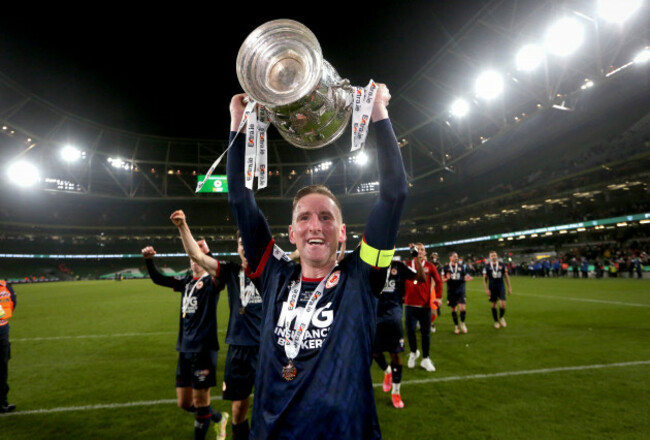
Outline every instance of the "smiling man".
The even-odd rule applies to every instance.
[[[386,87],[380,84],[372,114],[373,129],[376,135],[380,186],[379,196],[370,214],[361,245],[337,264],[337,248],[345,239],[346,230],[339,203],[334,195],[323,185],[314,185],[301,189],[294,198],[289,237],[300,253],[300,264],[291,261],[273,240],[266,219],[257,206],[252,193],[244,185],[244,137],[236,133],[244,110],[243,95],[236,95],[231,102],[231,138],[237,136],[227,164],[230,205],[235,215],[249,263],[250,278],[254,280],[263,298],[263,310],[259,365],[251,431],[251,439],[307,438],[312,439],[346,438],[351,439],[376,439],[381,437],[374,399],[370,370],[376,318],[377,297],[382,290],[393,253],[399,223],[407,191],[406,177],[400,152],[386,109],[390,96]]]

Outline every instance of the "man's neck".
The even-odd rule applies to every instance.
[[[335,258],[325,265],[320,267],[316,267],[302,261],[301,262],[302,278],[321,279],[328,275],[336,263]]]

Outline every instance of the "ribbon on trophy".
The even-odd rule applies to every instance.
[[[257,102],[250,100],[245,108],[240,124],[238,128],[235,136],[229,144],[225,151],[216,159],[209,169],[202,181],[197,182],[197,186],[195,192],[199,192],[221,161],[227,152],[233,145],[237,135],[247,123],[249,116],[257,106]]]
[[[366,87],[355,87],[355,92],[352,117],[352,142],[351,151],[355,151],[363,147],[368,133],[368,127],[372,110],[376,96],[377,84],[371,79],[369,83]]]
[[[267,111],[261,106],[257,106],[257,112],[251,112],[248,118],[246,132],[247,136],[246,140],[245,163],[245,184],[248,189],[253,189],[253,182],[255,177],[258,177],[258,189],[262,189],[267,187],[268,158],[266,132],[269,125],[270,121]]]

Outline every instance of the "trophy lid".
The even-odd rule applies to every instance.
[[[296,21],[288,19],[278,19],[263,24],[250,33],[240,48],[236,63],[237,77],[243,89],[252,99],[266,106],[281,106],[297,101],[312,91],[320,80],[323,61],[320,45],[314,34],[304,25]]]

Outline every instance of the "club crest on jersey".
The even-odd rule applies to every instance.
[[[427,273],[429,272],[429,268],[425,266],[424,268],[423,266],[423,270],[426,274]]]
[[[199,382],[201,382],[205,381],[207,377],[210,373],[210,370],[206,369],[202,370],[197,370],[194,372],[194,376],[198,379]]]
[[[196,285],[196,289],[198,290],[202,289],[203,285],[203,281],[199,280]]]
[[[340,271],[336,271],[330,275],[326,283],[325,287],[326,289],[330,289],[334,287],[338,284],[340,277]]]
[[[392,268],[391,271],[391,275],[395,276],[396,274],[397,276],[397,270],[396,268]]]

